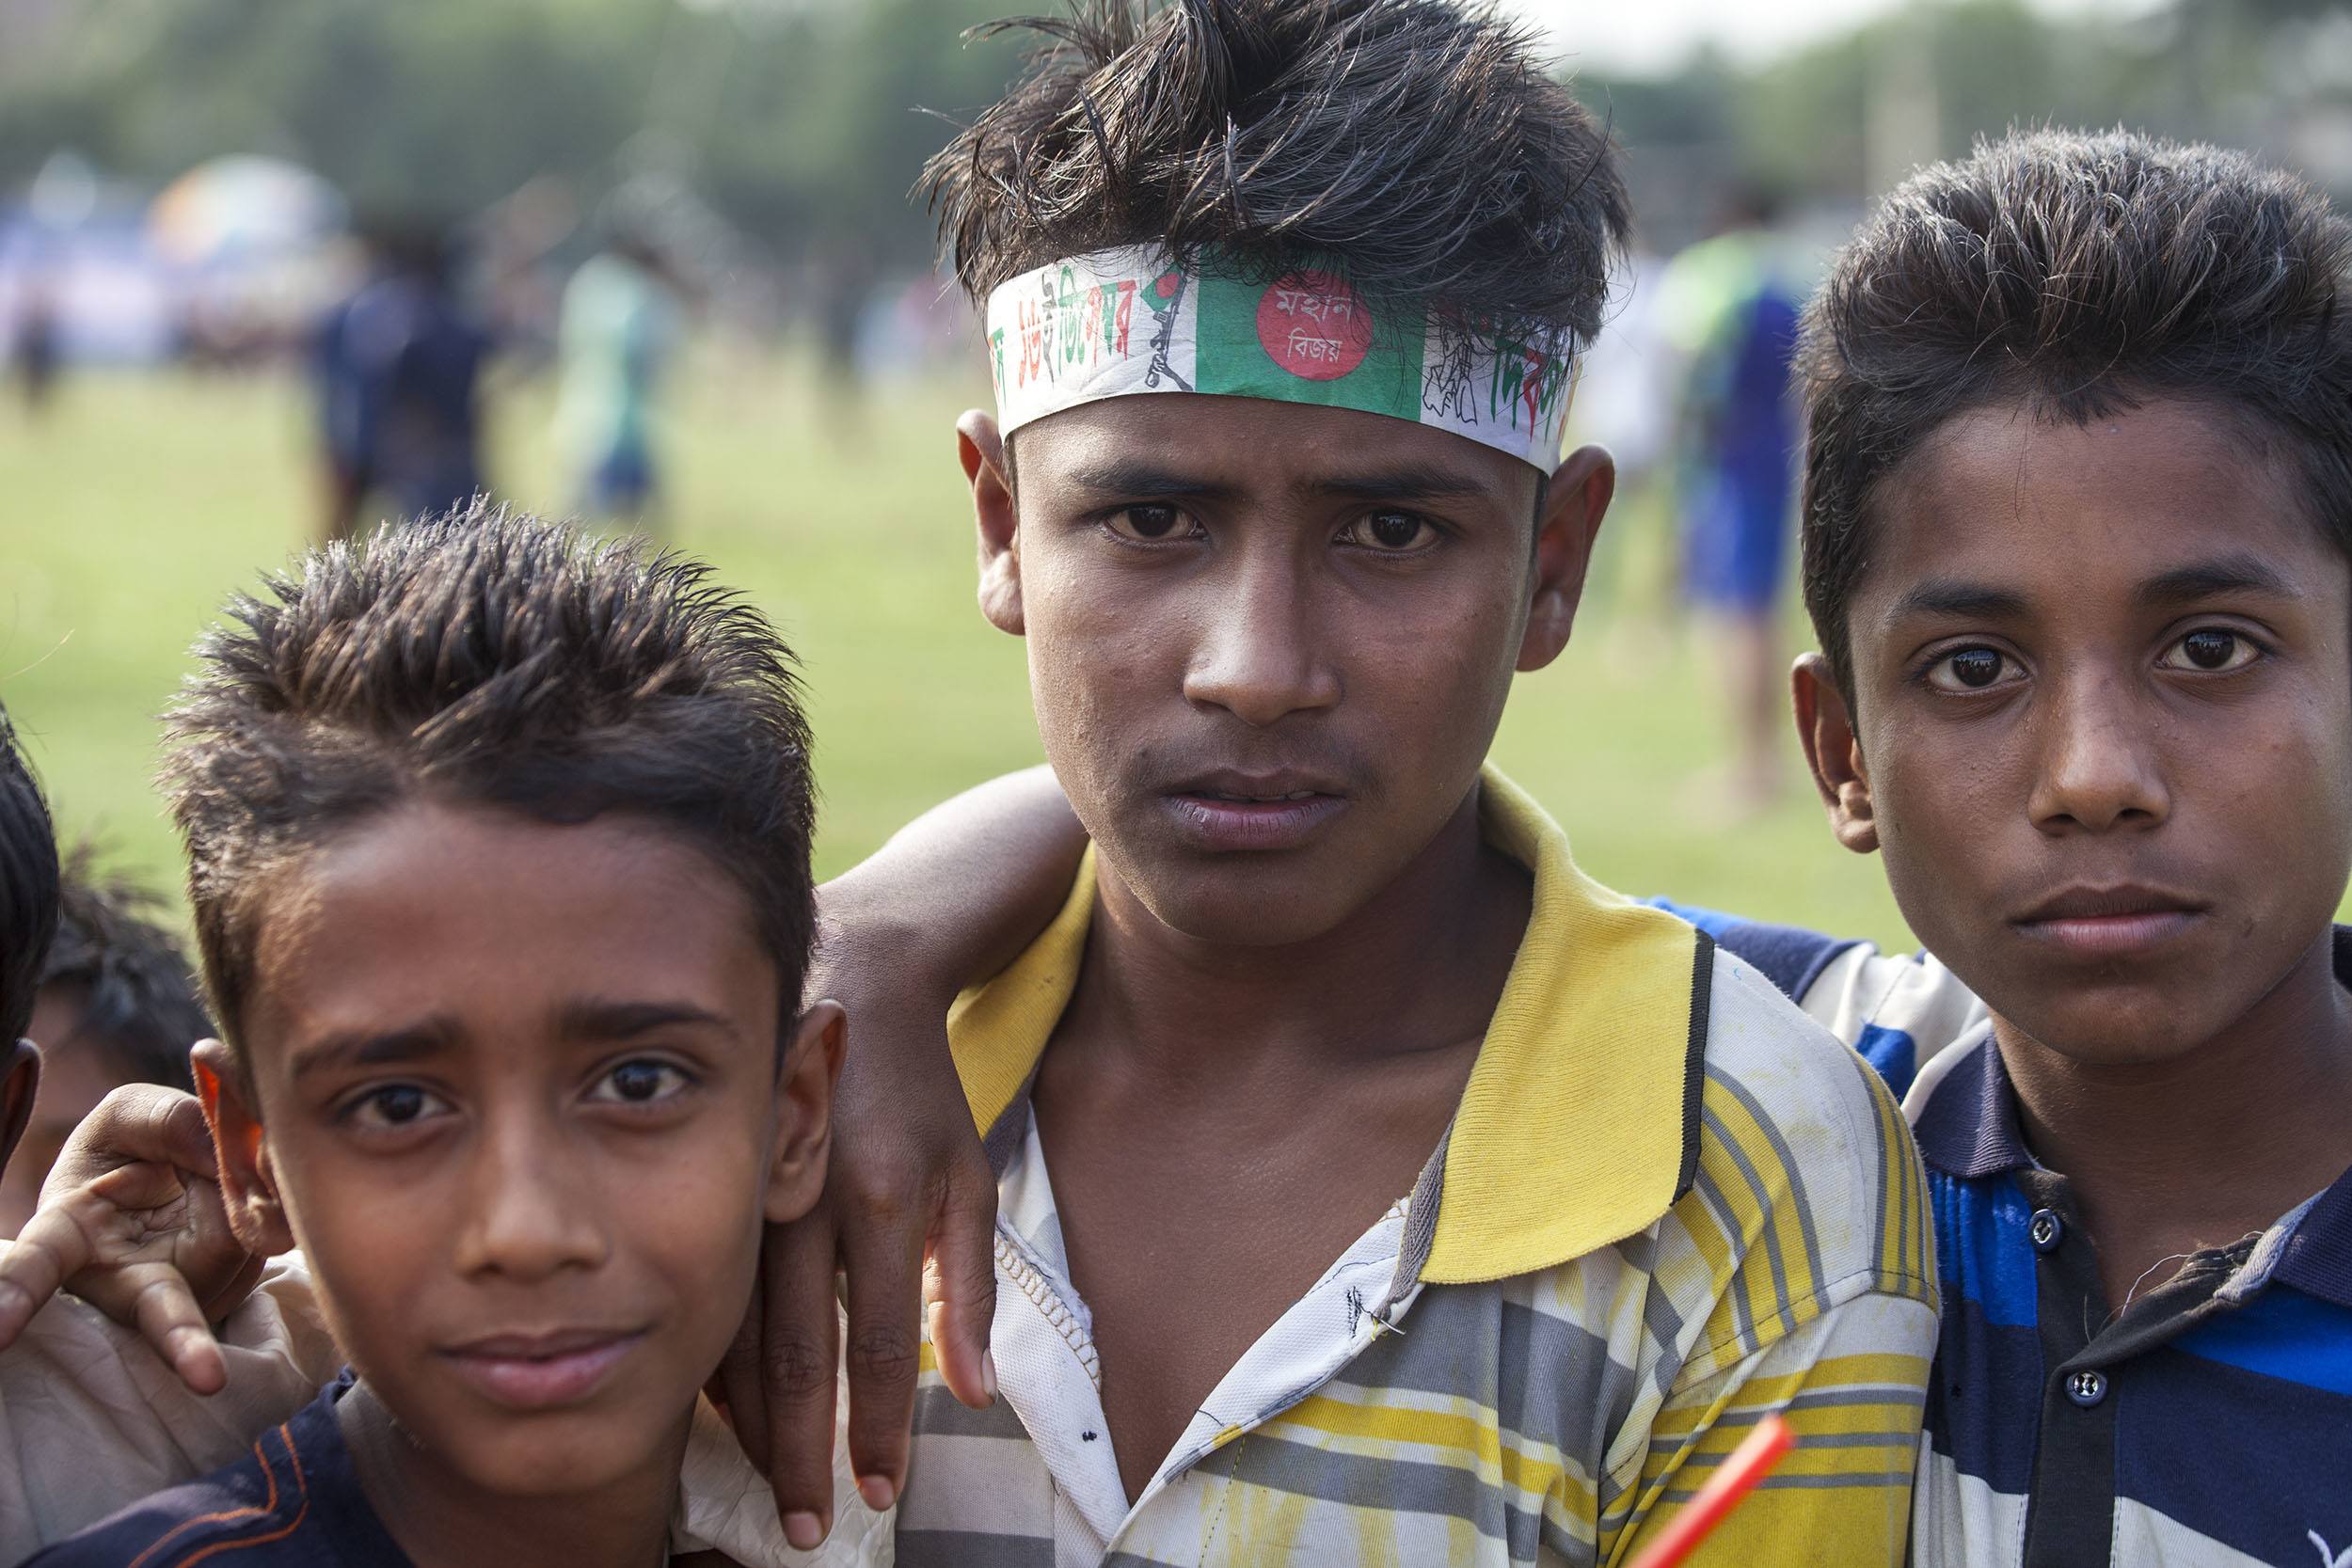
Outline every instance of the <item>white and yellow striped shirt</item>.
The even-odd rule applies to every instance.
[[[1525,938],[1448,1133],[1420,1179],[1232,1368],[1131,1505],[1107,1437],[1088,1309],[1072,1284],[1025,1087],[1075,983],[1094,899],[1090,863],[1058,921],[1008,971],[961,1002],[950,1029],[960,1070],[1001,1182],[993,1350],[1003,1397],[992,1411],[966,1411],[941,1386],[928,1350],[896,1551],[905,1568],[1298,1564],[1594,1564],[1629,1562],[1766,1411],[1786,1416],[1801,1445],[1696,1560],[1730,1565],[1899,1563],[1936,1313],[1931,1230],[1917,1160],[1900,1116],[1875,1074],[1755,972],[1669,914],[1633,905],[1583,878],[1542,810],[1490,770],[1482,788],[1487,838],[1534,868],[1535,900]]]

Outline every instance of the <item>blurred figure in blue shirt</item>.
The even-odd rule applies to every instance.
[[[1776,762],[1785,726],[1785,661],[1775,633],[1775,612],[1793,528],[1793,462],[1801,432],[1789,383],[1803,289],[1787,276],[1771,226],[1776,214],[1769,198],[1756,189],[1739,189],[1727,198],[1720,231],[1678,254],[1665,270],[1659,307],[1665,334],[1688,368],[1680,411],[1677,469],[1684,534],[1684,587],[1689,599],[1721,626],[1725,684],[1734,709],[1738,749],[1727,781],[1731,805],[1751,811],[1777,794],[1783,773]]]
[[[372,241],[369,274],[355,293],[326,314],[314,341],[313,365],[319,388],[329,476],[323,537],[340,539],[355,532],[370,497],[381,496],[400,516],[437,515],[462,505],[482,489],[478,383],[491,343],[452,288],[445,246],[424,230],[388,230]]]

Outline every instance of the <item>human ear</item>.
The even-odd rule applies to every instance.
[[[786,1053],[785,1067],[775,1095],[775,1135],[765,1202],[766,1219],[783,1225],[799,1218],[812,1208],[822,1192],[829,1160],[833,1094],[846,1048],[847,1016],[839,1002],[817,1001],[801,1016]]]
[[[1830,662],[1820,653],[1805,653],[1797,659],[1791,673],[1793,707],[1800,742],[1836,839],[1856,853],[1871,853],[1880,847],[1870,786],[1848,702],[1836,684]]]
[[[1613,457],[1601,447],[1586,446],[1570,454],[1552,474],[1546,492],[1543,515],[1538,518],[1530,610],[1515,666],[1520,672],[1539,671],[1553,660],[1567,643],[1583,588],[1593,547],[1614,489],[1615,474]]]
[[[269,1258],[293,1250],[295,1244],[276,1183],[257,1108],[250,1102],[248,1083],[229,1048],[219,1039],[204,1039],[193,1046],[190,1060],[199,1096],[214,1139],[221,1195],[232,1232],[249,1253]]]
[[[40,1073],[40,1056],[32,1040],[18,1039],[0,1047],[0,1170],[4,1168],[25,1130],[34,1105]]]
[[[1020,584],[1016,507],[1011,483],[1006,469],[1003,441],[993,416],[977,409],[965,412],[957,422],[960,462],[973,493],[979,550],[979,602],[985,617],[999,629],[1012,635],[1024,635],[1025,628]]]

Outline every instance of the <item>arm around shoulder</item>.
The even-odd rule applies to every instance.
[[[869,984],[948,998],[1009,963],[1058,912],[1085,852],[1087,836],[1050,769],[1041,766],[989,781],[933,808],[899,831],[872,857],[818,890],[823,940],[812,981],[812,994],[833,994],[849,1005]]]

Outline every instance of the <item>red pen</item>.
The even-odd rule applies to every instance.
[[[1632,1563],[1629,1568],[1673,1568],[1686,1560],[1740,1500],[1772,1471],[1796,1440],[1787,1422],[1777,1414],[1766,1416],[1660,1534]]]

